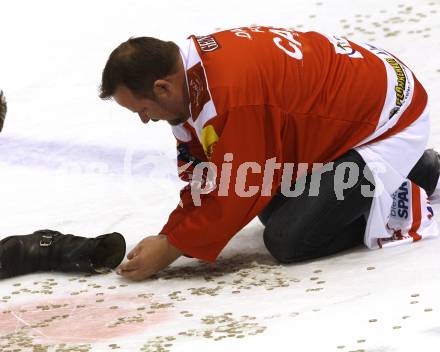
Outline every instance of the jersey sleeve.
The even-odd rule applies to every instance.
[[[217,170],[215,181],[216,188],[209,193],[201,195],[199,206],[195,205],[192,196],[190,187],[185,187],[181,192],[181,202],[170,215],[167,223],[160,232],[167,236],[171,244],[183,251],[187,255],[204,260],[213,262],[232,237],[260,212],[270,200],[272,195],[280,183],[281,175],[280,170],[274,170],[272,183],[263,190],[263,185],[265,161],[276,157],[277,163],[281,161],[281,118],[282,113],[274,108],[266,106],[248,106],[232,109],[222,116],[215,117],[225,119],[225,123],[211,156],[211,161]],[[225,168],[231,167],[230,178],[226,177],[221,178],[223,169],[222,164],[227,164]],[[226,161],[224,156],[228,153],[232,154],[232,161]],[[227,185],[227,192],[225,196],[225,185]]]

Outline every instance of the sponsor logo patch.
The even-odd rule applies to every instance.
[[[390,118],[396,114],[400,109],[406,99],[405,88],[407,84],[407,79],[404,71],[402,67],[395,59],[391,58],[385,58],[385,59],[395,71],[397,79],[397,84],[394,89],[396,96],[395,103],[395,107],[391,110],[390,114]]]
[[[211,52],[216,50],[220,48],[220,46],[213,36],[211,35],[208,35],[204,36],[199,36],[195,37],[197,42],[199,45],[202,52]]]
[[[214,151],[215,146],[218,142],[219,138],[213,126],[211,125],[207,125],[202,129],[201,140],[204,151],[206,156],[207,156],[208,160],[211,160],[212,155]]]
[[[405,181],[393,195],[393,201],[391,211],[391,216],[407,219],[409,214],[408,212],[409,210],[409,194],[408,183],[406,182]]]
[[[181,180],[187,182],[191,182],[193,172],[195,167],[201,162],[191,154],[189,147],[187,143],[178,143],[177,148],[178,173]]]

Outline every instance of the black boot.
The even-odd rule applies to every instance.
[[[88,238],[71,235],[65,235],[59,232],[50,230],[41,230],[29,235],[7,237],[0,241],[0,278],[7,278],[39,271],[51,271],[97,273],[113,269],[119,265],[124,257],[126,249],[125,239],[122,235],[116,232],[99,236],[95,238]]]

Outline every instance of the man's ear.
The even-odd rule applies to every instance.
[[[167,98],[171,95],[172,89],[172,85],[170,81],[162,79],[159,79],[154,82],[153,86],[153,90],[154,96],[161,98]]]

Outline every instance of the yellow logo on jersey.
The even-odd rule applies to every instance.
[[[213,126],[211,125],[206,125],[202,130],[201,136],[201,140],[204,152],[208,159],[210,161],[216,144],[218,142],[219,138]]]

